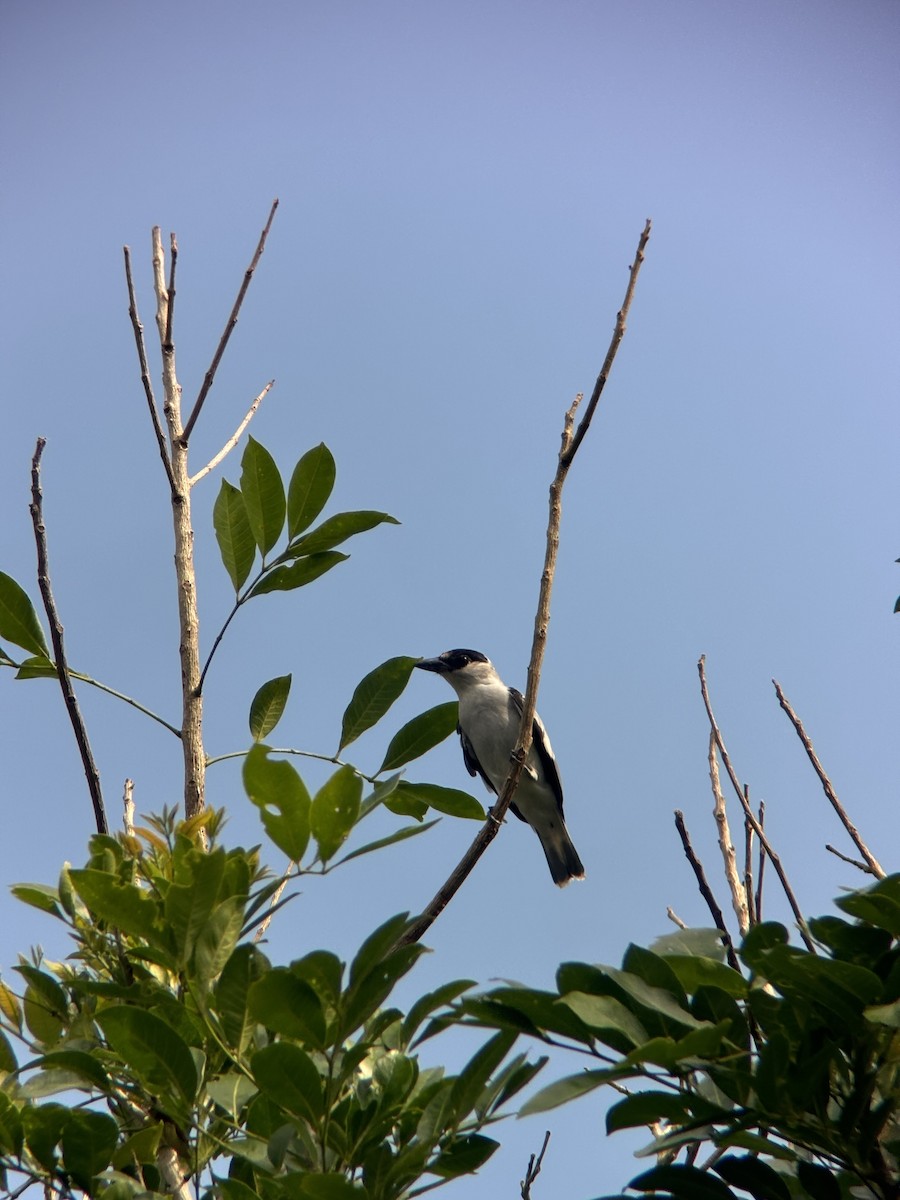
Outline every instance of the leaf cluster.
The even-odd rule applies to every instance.
[[[739,955],[747,974],[725,964],[717,931],[686,930],[659,940],[651,950],[630,946],[620,968],[571,962],[559,967],[556,992],[506,986],[458,1001],[454,1019],[500,1030],[520,1032],[582,1053],[592,1065],[544,1088],[526,1102],[521,1113],[543,1112],[609,1084],[629,1093],[608,1110],[607,1132],[650,1125],[654,1139],[642,1153],[658,1162],[628,1186],[643,1193],[668,1198],[734,1200],[738,1191],[762,1200],[896,1198],[900,1190],[900,874],[836,901],[847,918],[831,915],[810,921],[816,950],[791,945],[786,927],[769,921],[751,929]]]
[[[457,980],[419,999],[406,1014],[386,1005],[395,986],[423,952],[421,945],[396,946],[408,923],[405,914],[390,919],[367,938],[348,966],[328,950],[311,951],[287,966],[275,966],[249,937],[279,886],[260,867],[258,851],[217,845],[220,816],[209,811],[190,822],[177,823],[170,812],[127,835],[93,837],[84,868],[64,868],[57,886],[19,885],[14,890],[19,899],[65,923],[76,947],[66,962],[19,961],[19,987],[0,982],[0,1189],[22,1175],[64,1196],[72,1187],[114,1200],[166,1191],[158,1160],[161,1148],[173,1146],[196,1178],[211,1177],[218,1193],[232,1198],[313,1197],[400,1200],[426,1177],[425,1188],[476,1170],[497,1147],[484,1131],[541,1067],[521,1054],[510,1056],[517,1034],[504,1030],[493,1034],[456,1076],[422,1066],[413,1045],[425,1022],[468,989],[471,981]],[[212,843],[203,849],[201,828]]]

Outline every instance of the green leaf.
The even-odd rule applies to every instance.
[[[22,1028],[22,1013],[19,1000],[7,985],[0,980],[0,1012],[20,1033]]]
[[[691,1167],[674,1164],[656,1167],[631,1181],[628,1187],[645,1192],[668,1191],[674,1197],[685,1200],[735,1200],[734,1195],[728,1187],[718,1179],[707,1172]]]
[[[499,1146],[499,1142],[480,1134],[471,1134],[467,1136],[455,1138],[450,1144],[436,1159],[429,1163],[428,1172],[446,1179],[473,1174],[490,1158]]]
[[[65,991],[53,977],[30,964],[20,963],[15,969],[26,979],[27,985],[23,1002],[24,1022],[37,1040],[45,1044],[51,1044],[56,1041],[63,1027],[67,1014],[68,1005]]]
[[[325,444],[321,443],[301,457],[293,472],[289,486],[287,503],[288,521],[288,536],[291,540],[310,525],[319,514],[330,496],[334,486],[336,469],[333,457]]]
[[[784,1179],[770,1166],[755,1156],[749,1155],[741,1157],[729,1156],[721,1158],[712,1168],[728,1183],[743,1191],[749,1192],[756,1200],[791,1200],[791,1192]]]
[[[362,781],[352,767],[345,765],[338,769],[316,794],[312,801],[310,813],[310,825],[312,834],[317,842],[319,855],[323,863],[331,859],[344,843],[358,817],[362,793]]]
[[[54,678],[58,676],[56,665],[48,658],[43,655],[38,655],[27,658],[20,664],[15,676],[16,680],[25,680],[39,678]]]
[[[615,1072],[600,1069],[584,1071],[564,1078],[542,1089],[527,1100],[517,1115],[523,1117],[536,1113],[545,1112],[586,1094],[606,1084],[611,1078],[615,1078]]]
[[[491,1076],[498,1068],[516,1041],[518,1034],[510,1031],[501,1031],[494,1035],[486,1044],[481,1047],[463,1068],[454,1081],[451,1092],[451,1102],[457,1120],[466,1119],[474,1108]]]
[[[251,436],[242,457],[242,469],[240,487],[252,535],[263,556],[274,546],[281,534],[285,522],[286,506],[284,487],[276,463],[270,452]]]
[[[61,1069],[75,1074],[102,1092],[108,1092],[110,1088],[109,1077],[100,1062],[93,1055],[81,1050],[67,1049],[50,1053],[41,1057],[34,1065],[43,1070],[54,1070]]]
[[[65,1106],[54,1103],[39,1105],[28,1105],[21,1112],[26,1142],[31,1152],[42,1166],[50,1171],[56,1170],[56,1156],[55,1149],[59,1142],[65,1125],[70,1116],[71,1110]]]
[[[243,497],[239,489],[223,479],[214,507],[213,516],[214,528],[223,563],[237,593],[246,581],[252,568],[256,552],[256,546]]]
[[[324,1110],[323,1081],[311,1058],[297,1046],[287,1042],[275,1042],[256,1052],[251,1059],[251,1069],[258,1085],[276,1105],[288,1112],[300,1117],[315,1125],[322,1116]]]
[[[74,1109],[70,1113],[62,1132],[62,1156],[64,1168],[80,1188],[91,1194],[93,1178],[108,1166],[118,1138],[118,1125],[113,1118],[103,1113]]]
[[[312,582],[340,563],[350,557],[335,550],[300,558],[290,566],[279,565],[269,570],[251,590],[248,596],[255,596],[273,592],[295,590]]]
[[[244,944],[235,948],[223,969],[215,989],[215,1008],[219,1015],[224,1033],[230,1046],[241,1052],[246,1049],[256,1024],[250,1015],[248,1000],[250,988],[269,968],[268,959],[253,944]]]
[[[245,789],[251,801],[259,808],[263,825],[272,841],[295,863],[301,859],[308,843],[310,830],[310,797],[301,777],[290,763],[282,760],[269,760],[267,747],[257,743],[249,752],[244,760],[243,779]]]
[[[685,1093],[657,1092],[648,1091],[632,1094],[612,1106],[607,1112],[606,1121],[607,1134],[611,1134],[620,1130],[640,1126],[648,1126],[662,1119],[671,1122],[683,1123],[691,1117],[691,1097]]]
[[[314,530],[289,543],[286,553],[291,556],[312,554],[331,549],[352,536],[369,530],[383,523],[399,524],[398,520],[386,513],[372,510],[371,509],[339,513],[327,519]]]
[[[425,832],[437,824],[437,819],[421,824],[404,827],[390,835],[366,844],[350,852],[339,861],[343,863],[371,852],[376,851],[388,846]]]
[[[724,963],[696,955],[677,955],[671,954],[666,956],[664,961],[671,967],[685,991],[689,994],[693,994],[702,986],[714,987],[736,998],[746,997],[748,990],[748,984],[740,973]]]
[[[177,953],[181,962],[186,964],[192,957],[197,938],[206,925],[217,905],[225,869],[225,850],[219,847],[207,853],[191,849],[181,857],[179,877],[182,882],[171,883],[166,892],[163,907],[165,921],[172,933]]]
[[[139,888],[136,884],[126,883],[110,873],[92,868],[70,870],[71,883],[76,892],[94,916],[129,934],[157,943],[161,931],[158,923],[162,919],[161,905],[152,895]]]
[[[325,1023],[323,1009],[316,991],[305,981],[286,968],[275,968],[260,978],[249,990],[248,1005],[251,1015],[258,1021],[281,1035],[307,1043],[317,1049],[324,1049]]]
[[[331,1172],[322,1174],[308,1174],[300,1180],[292,1194],[303,1200],[368,1200],[369,1193],[364,1187],[350,1182],[344,1175]]]
[[[445,1006],[475,985],[475,981],[464,979],[447,983],[421,997],[411,1006],[403,1023],[403,1043],[408,1044],[423,1021],[437,1009]]]
[[[357,686],[343,717],[339,752],[380,720],[405,689],[412,671],[420,659],[413,657],[403,656],[389,659],[365,676]]]
[[[290,691],[293,675],[287,674],[270,680],[263,684],[256,693],[251,704],[249,716],[250,735],[258,742],[266,738],[278,724],[284,711]]]
[[[403,726],[393,738],[390,743],[378,773],[394,769],[422,755],[444,740],[457,729],[458,721],[458,702],[452,701],[434,707],[414,718]]]
[[[799,1181],[812,1200],[841,1200],[842,1193],[841,1188],[831,1171],[824,1167],[801,1159],[797,1164],[797,1173]]]
[[[10,889],[13,895],[23,902],[46,913],[53,915],[60,919],[65,919],[59,904],[59,894],[57,888],[48,885],[36,884],[13,884]]]
[[[473,797],[464,791],[426,783],[416,783],[401,781],[398,785],[393,797],[385,803],[391,809],[399,800],[420,802],[435,810],[454,817],[477,820],[483,820],[485,816],[484,807]]]
[[[0,636],[31,653],[49,659],[50,655],[44,633],[35,611],[26,593],[16,581],[4,573],[0,571]]]
[[[650,950],[658,956],[667,957],[671,955],[695,955],[719,961],[724,960],[725,951],[719,930],[712,928],[680,928],[673,932],[659,937],[650,945]]]
[[[590,1030],[606,1042],[611,1034],[620,1036],[613,1038],[614,1047],[620,1050],[624,1049],[621,1038],[625,1038],[625,1045],[631,1047],[643,1044],[647,1038],[647,1032],[640,1020],[615,997],[573,991],[562,997],[560,1002],[576,1014]]]
[[[144,1085],[154,1092],[175,1100],[184,1100],[183,1113],[194,1101],[198,1084],[197,1068],[188,1045],[168,1023],[154,1013],[137,1007],[122,1005],[101,1009],[96,1018],[109,1044]]]
[[[18,1066],[14,1051],[11,1044],[5,1034],[0,1029],[0,1075],[15,1072]],[[0,1151],[2,1151],[2,1118],[0,1118]]]
[[[135,1163],[155,1163],[159,1143],[163,1130],[163,1122],[157,1122],[141,1129],[123,1142],[114,1153],[112,1159],[113,1166],[121,1170],[133,1169]]]
[[[22,1122],[18,1109],[4,1092],[0,1092],[0,1154],[8,1154],[18,1157],[21,1153],[24,1137]]]

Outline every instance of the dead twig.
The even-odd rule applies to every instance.
[[[45,438],[38,438],[32,461],[32,501],[30,507],[37,551],[38,569],[38,583],[49,624],[57,674],[67,710],[81,757],[93,807],[97,831],[103,835],[108,829],[98,770],[91,748],[86,728],[71,681],[64,647],[63,630],[53,594],[50,579],[46,530],[43,518],[40,472],[41,457],[46,443]]]
[[[793,913],[802,939],[811,953],[816,953],[815,945],[809,933],[806,921],[798,904],[779,857],[770,844],[764,830],[750,808],[739,780],[727,752],[721,732],[715,719],[709,695],[705,669],[705,655],[701,655],[698,664],[702,696],[711,729],[714,735],[722,761],[733,787],[744,810],[745,817],[751,826],[774,867]]]
[[[709,775],[714,798],[714,815],[718,832],[718,842],[723,858],[724,870],[741,936],[745,936],[749,928],[750,918],[745,891],[738,874],[736,852],[731,835],[724,796],[721,787],[717,756],[717,747],[715,737],[711,730],[709,739],[708,760]]]
[[[687,924],[678,916],[670,905],[666,910],[666,914],[669,920],[673,922],[678,928],[683,930],[688,928]]]
[[[864,862],[845,855],[830,844],[826,844],[825,849],[846,863],[854,866],[866,874],[874,875],[872,869]]]
[[[544,1156],[548,1147],[551,1135],[550,1131],[546,1131],[541,1149],[536,1157],[533,1153],[530,1157],[524,1180],[520,1181],[521,1195],[521,1200],[531,1200],[531,1186],[540,1173]]]
[[[830,781],[799,718],[785,696],[779,683],[772,679],[780,706],[789,718],[803,745],[809,759],[818,776],[827,797],[852,840],[868,866],[868,871],[878,879],[885,878],[885,871],[872,854],[840,802]]]
[[[716,928],[719,932],[726,951],[727,962],[734,969],[740,972],[740,967],[729,931],[726,926],[723,914],[707,881],[703,867],[694,850],[685,823],[683,813],[679,810],[675,810],[675,824],[682,842],[684,852],[694,872],[701,893],[712,916]]]
[[[277,197],[272,204],[267,222],[262,232],[250,264],[246,271],[236,299],[210,365],[205,375],[203,383],[182,434],[183,442],[187,443],[201,411],[207,395],[213,384],[216,372],[237,321],[242,304],[259,261],[263,253],[279,202]]]
[[[766,855],[764,847],[761,843],[759,849],[757,876],[757,885],[754,905],[755,909],[755,921],[759,924],[762,920],[762,904],[764,873]],[[765,815],[765,802],[761,800],[758,810],[758,825],[764,829]]]
[[[141,372],[141,378],[160,454],[172,492],[176,491],[170,458],[153,391],[147,358],[142,324],[139,318],[132,273],[130,247],[124,246],[125,269],[129,301],[129,314],[134,334]]]
[[[422,913],[411,922],[398,944],[403,945],[418,941],[448,904],[498,832],[513,797],[531,745],[537,694],[549,623],[551,595],[559,543],[562,489],[576,452],[584,438],[623,336],[639,270],[644,259],[644,250],[650,235],[651,223],[648,219],[645,225],[631,269],[624,302],[617,316],[611,343],[588,408],[575,431],[575,417],[583,396],[577,395],[565,415],[556,473],[549,489],[549,514],[544,561],[520,726],[509,775],[486,821],[459,863]]]
[[[270,380],[264,388],[255,398],[245,416],[233,435],[207,465],[189,479],[191,488],[201,479],[215,468],[237,444],[262,401],[274,385],[275,380]]]
[[[748,928],[758,922],[755,911],[753,888],[752,855],[754,834],[752,827],[745,819],[744,824],[745,841],[744,874],[743,884],[748,916]],[[749,784],[744,784],[744,794],[746,802],[750,804]],[[746,930],[742,930],[742,936],[746,934]]]

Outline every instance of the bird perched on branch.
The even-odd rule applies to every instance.
[[[489,790],[499,795],[509,773],[524,705],[522,693],[504,684],[489,659],[482,653],[469,649],[455,649],[416,663],[418,668],[443,675],[459,697],[459,733],[466,767],[472,777],[479,773]],[[584,868],[567,830],[564,819],[562,789],[555,758],[543,724],[535,713],[532,743],[510,809],[521,820],[529,824],[540,839],[554,882],[562,888],[572,879],[584,879]]]

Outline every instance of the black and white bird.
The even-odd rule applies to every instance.
[[[459,733],[466,767],[472,776],[479,774],[491,792],[499,795],[509,773],[524,704],[522,693],[503,683],[489,659],[482,653],[469,649],[447,650],[437,658],[423,659],[416,664],[418,668],[443,675],[459,697]],[[584,878],[584,868],[565,825],[562,789],[556,761],[543,722],[535,714],[532,744],[510,808],[519,819],[529,824],[540,839],[554,882],[562,888],[572,880]]]

